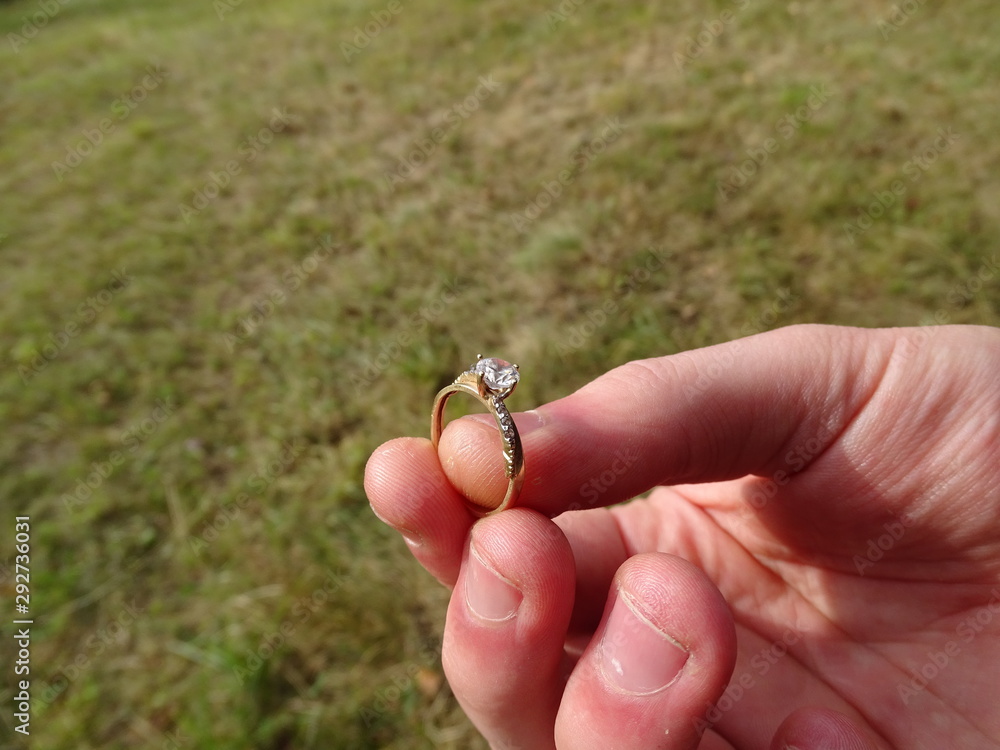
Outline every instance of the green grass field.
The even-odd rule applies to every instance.
[[[602,0],[409,2],[194,0],[142,4],[115,0],[21,0],[0,3],[0,333],[0,444],[1,746],[18,746],[13,710],[14,522],[30,516],[32,748],[485,748],[449,692],[440,668],[440,637],[447,594],[413,563],[403,543],[372,517],[361,485],[364,462],[378,443],[400,434],[427,435],[432,394],[483,351],[519,362],[524,376],[512,407],[530,409],[631,358],[672,353],[800,321],[872,326],[952,322],[1000,323],[1000,96],[1000,7],[982,0],[946,7],[914,0],[894,12],[888,3],[717,2],[619,3]]]

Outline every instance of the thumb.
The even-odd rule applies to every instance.
[[[612,370],[571,395],[531,411],[513,415],[525,449],[526,480],[518,503],[552,515],[571,510],[615,504],[658,485],[715,481],[771,472],[788,447],[809,439],[814,457],[822,454],[870,398],[901,334],[897,331],[806,325],[794,326],[682,354],[632,362]],[[485,414],[450,422],[441,437],[438,456],[451,483],[468,498],[486,507],[495,506],[506,488],[495,425]]]
[[[697,747],[708,726],[704,713],[721,695],[732,673],[736,656],[736,634],[730,611],[718,590],[698,568],[683,559],[660,553],[644,553],[629,558],[617,572],[603,620],[568,681],[556,722],[556,746],[583,750],[603,748],[656,748],[687,750]]]

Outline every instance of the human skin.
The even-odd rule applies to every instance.
[[[995,687],[1000,668],[1000,329],[970,326],[873,330],[823,326],[794,326],[728,343],[618,367],[567,397],[514,416],[522,437],[528,477],[516,508],[479,520],[467,510],[462,495],[482,501],[502,495],[505,484],[493,418],[464,417],[447,425],[437,451],[424,438],[397,438],[375,450],[364,480],[373,510],[402,533],[418,562],[452,591],[445,628],[442,663],[463,709],[494,748],[821,750],[1000,748],[1000,718]]]

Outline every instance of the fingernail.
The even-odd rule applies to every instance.
[[[466,577],[466,599],[470,610],[480,618],[489,621],[503,621],[514,617],[523,597],[519,590],[490,567],[477,555],[474,545],[470,549]]]
[[[626,692],[639,695],[653,693],[669,685],[678,676],[690,653],[668,635],[656,627],[637,610],[636,606],[624,592],[620,590],[611,612],[601,644],[602,666],[606,676],[613,685]]]
[[[422,536],[417,532],[408,529],[398,528],[397,526],[397,530],[401,535],[409,547],[414,548],[422,546],[424,540]]]
[[[399,532],[410,547],[420,547],[423,543],[423,538],[419,533],[406,528],[401,527],[394,524],[384,517],[370,504],[370,507],[374,515],[382,522]]]

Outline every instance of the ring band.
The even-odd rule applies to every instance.
[[[484,358],[480,353],[475,364],[457,377],[455,381],[438,392],[433,405],[431,424],[431,441],[436,450],[443,430],[443,419],[446,403],[451,396],[460,392],[469,394],[481,402],[495,418],[501,437],[508,488],[503,499],[496,507],[484,506],[466,498],[469,508],[479,516],[494,514],[510,507],[517,501],[525,476],[523,452],[518,432],[514,421],[506,407],[504,401],[513,391],[519,381],[518,365],[496,358]]]

